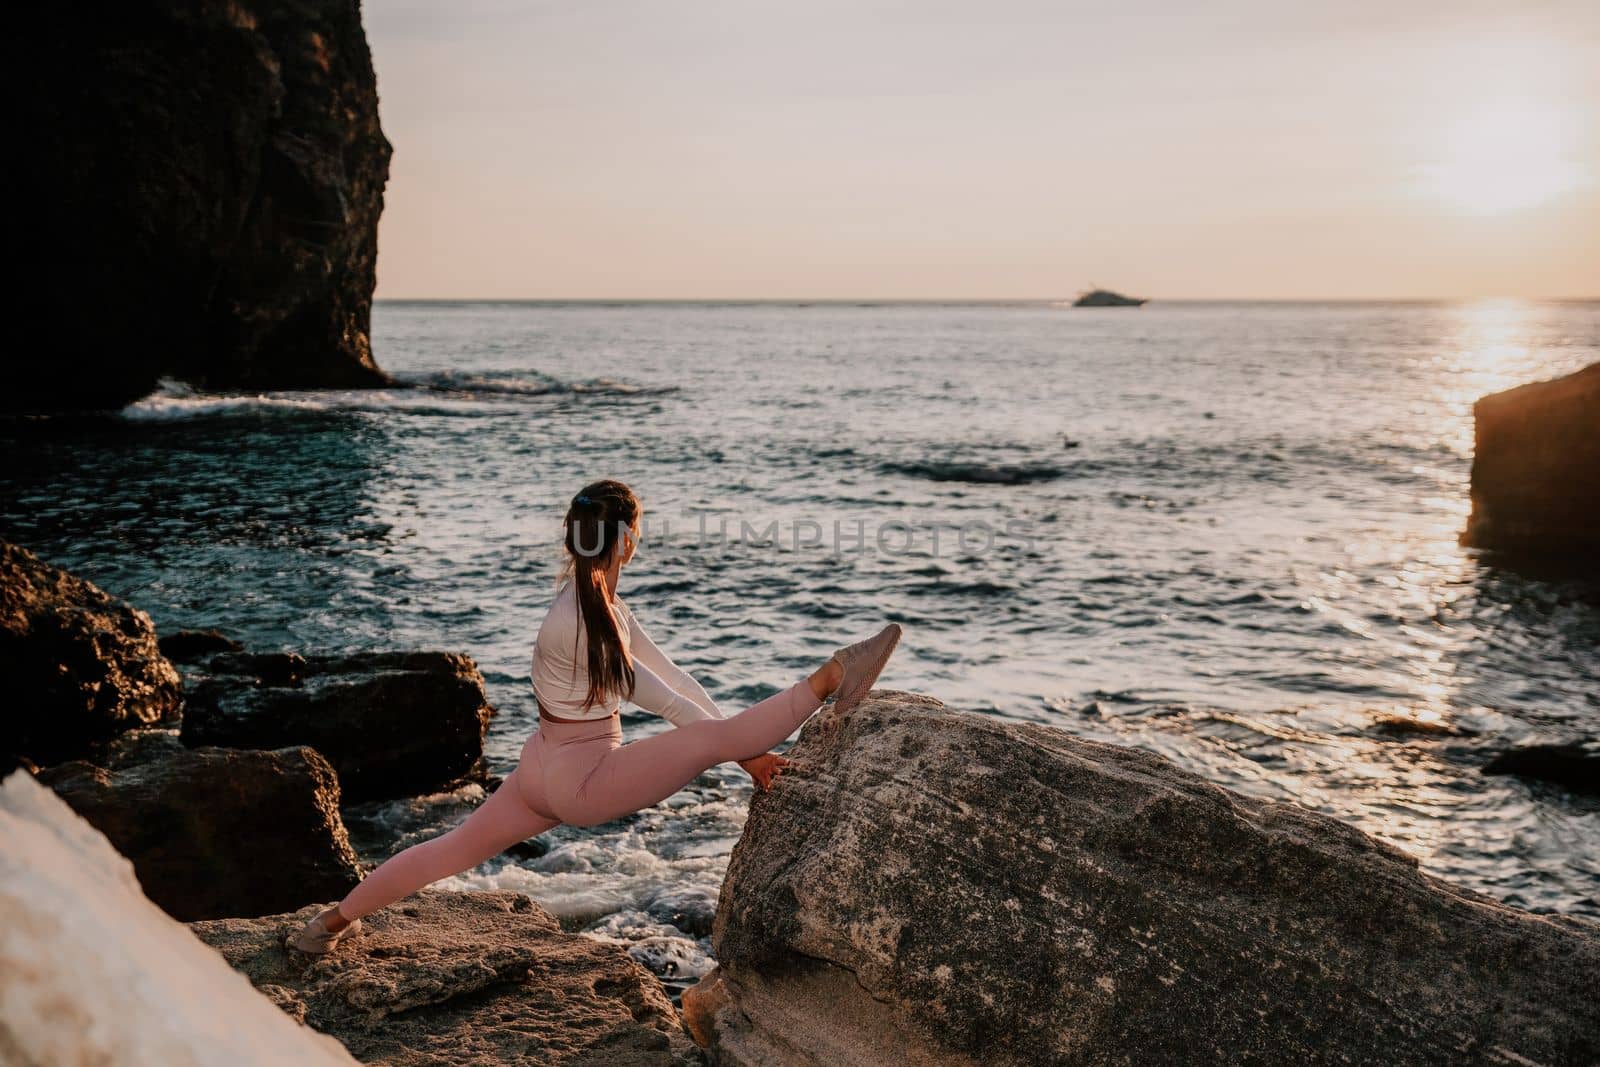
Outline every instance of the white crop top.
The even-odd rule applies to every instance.
[[[532,685],[539,703],[549,715],[569,719],[602,720],[619,711],[621,695],[608,693],[603,703],[586,708],[582,707],[588,691],[587,647],[574,585],[570,579],[561,586],[538,632],[532,656]],[[699,719],[724,717],[706,691],[687,673],[670,660],[649,638],[620,597],[612,601],[613,613],[635,672],[635,686],[631,701],[639,707],[659,715],[678,726]]]

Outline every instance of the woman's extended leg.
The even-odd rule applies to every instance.
[[[520,769],[507,776],[489,798],[463,822],[443,835],[418,844],[396,854],[373,871],[337,905],[338,914],[347,920],[357,919],[445,877],[467,871],[512,845],[560,825],[559,820],[541,815],[527,805],[517,779]]]
[[[695,720],[675,729],[614,748],[599,760],[570,797],[556,798],[555,808],[570,825],[585,826],[606,822],[662,801],[715,764],[760,755],[788,736],[820,707],[821,701],[810,682],[803,681],[729,718]]]

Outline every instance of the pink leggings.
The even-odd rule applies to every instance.
[[[339,912],[348,919],[360,918],[442,878],[469,870],[513,845],[564,823],[581,828],[607,822],[665,800],[710,767],[763,754],[798,728],[821,704],[807,682],[803,681],[726,719],[703,719],[623,745],[620,716],[582,723],[555,723],[541,717],[539,728],[523,746],[519,765],[478,809],[453,830],[400,852],[374,870],[338,904]]]

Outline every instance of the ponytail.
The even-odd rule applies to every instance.
[[[607,589],[606,574],[615,553],[619,551],[622,533],[632,528],[640,513],[639,502],[629,487],[618,481],[604,480],[587,485],[573,500],[566,515],[565,545],[568,556],[566,567],[571,573],[587,648],[587,671],[589,682],[584,708],[603,703],[609,693],[631,699],[636,675],[610,604],[612,590]]]

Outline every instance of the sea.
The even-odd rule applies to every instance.
[[[1600,303],[1153,303],[1140,309],[1074,309],[1058,303],[381,302],[374,309],[373,350],[403,387],[373,391],[206,395],[172,382],[114,415],[0,420],[0,533],[147,610],[161,630],[215,627],[257,649],[318,653],[422,647],[467,652],[480,664],[495,708],[487,761],[504,775],[538,721],[529,682],[531,643],[554,591],[564,507],[586,481],[619,477],[643,498],[646,537],[620,588],[648,632],[731,713],[800,679],[836,648],[896,619],[907,632],[880,685],[931,694],[956,709],[1152,750],[1228,789],[1300,804],[1354,824],[1411,854],[1433,875],[1528,910],[1600,917],[1600,801],[1480,769],[1506,747],[1600,735],[1600,586],[1592,579],[1522,574],[1463,547],[1476,398],[1600,361]],[[711,967],[710,916],[753,789],[748,775],[730,763],[710,770],[658,806],[598,828],[564,828],[442,884],[449,889],[511,889],[531,895],[572,930],[622,944],[677,991]],[[352,833],[369,863],[455,823],[483,797],[475,787],[350,810]],[[629,739],[671,727],[635,709],[623,716]]]

